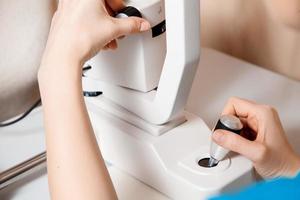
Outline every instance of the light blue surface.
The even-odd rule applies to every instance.
[[[266,200],[270,199],[275,200],[299,200],[300,198],[300,173],[294,178],[281,178],[275,179],[268,181],[264,181],[250,186],[237,193],[232,194],[228,194],[217,197],[212,198],[209,200]]]

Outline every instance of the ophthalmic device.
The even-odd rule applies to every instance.
[[[134,16],[142,17],[148,20],[153,28],[149,32],[129,36],[119,41],[119,48],[115,51],[102,52],[87,63],[93,68],[85,73],[83,79],[83,86],[85,91],[102,91],[103,95],[86,100],[90,115],[104,159],[109,163],[126,172],[141,181],[173,199],[205,199],[210,196],[237,189],[254,181],[251,162],[240,155],[227,155],[228,151],[211,142],[211,136],[212,132],[201,118],[184,110],[197,69],[200,57],[200,0],[126,0],[127,7],[119,12],[116,17],[120,18]],[[0,175],[0,189],[34,167],[45,163],[47,154],[43,153],[34,158],[24,162]],[[230,116],[222,116],[214,129],[221,129],[230,130],[237,133],[241,131],[242,125],[237,118]]]
[[[102,52],[87,63],[93,68],[85,74],[83,87],[88,90],[99,90],[103,92],[102,96],[88,100],[87,104],[91,109],[90,115],[105,160],[173,199],[204,199],[211,195],[231,191],[254,181],[251,162],[242,156],[236,155],[225,156],[229,152],[211,143],[211,131],[199,116],[189,113],[184,110],[198,65],[200,57],[200,0],[131,0],[126,2],[128,7],[120,12],[116,17],[142,16],[150,22],[152,30],[142,34],[133,35],[119,41],[119,48],[115,51]],[[226,130],[240,130],[241,126],[236,118],[228,116],[222,116],[218,122],[229,125]]]

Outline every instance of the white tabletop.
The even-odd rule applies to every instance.
[[[187,106],[187,110],[198,115],[206,121],[212,127],[228,98],[232,96],[237,96],[252,99],[264,103],[273,105],[278,109],[290,141],[300,154],[300,137],[297,137],[300,130],[299,118],[297,113],[300,109],[300,83],[236,59],[209,49],[203,49],[200,65]],[[44,136],[40,109],[37,110],[21,122],[11,127],[0,129],[0,171],[2,171],[45,150]],[[41,171],[8,188],[0,192],[0,200],[20,200],[49,199],[46,170]],[[130,200],[141,199],[150,200],[164,200],[168,198],[114,167],[109,165],[109,170],[118,194],[120,200]]]

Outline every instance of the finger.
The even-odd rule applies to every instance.
[[[256,117],[251,115],[250,114],[247,118],[239,117],[239,118],[241,121],[244,127],[243,129],[249,129],[256,133],[255,135],[257,134],[258,130],[258,122]]]
[[[250,128],[257,133],[258,129],[258,110],[260,109],[258,104],[252,101],[235,97],[231,97],[228,101],[226,105],[223,110],[222,115],[233,115],[239,117],[242,121],[242,123]]]
[[[255,111],[257,108],[256,109],[257,104],[248,100],[243,99],[235,97],[233,97],[229,99],[226,105],[223,110],[222,115],[233,115],[244,118],[247,118],[251,112]]]
[[[106,2],[113,11],[115,12],[119,11],[125,7],[123,0],[106,0]]]
[[[116,19],[114,17],[113,19],[116,25],[115,34],[115,38],[117,38],[121,36],[127,35],[135,33],[142,32],[149,30],[151,27],[149,22],[141,18],[135,17],[129,17],[127,18]]]
[[[260,108],[259,105],[254,102],[239,98],[233,97],[231,98],[230,98],[223,110],[222,115],[233,115],[239,117],[240,119],[244,119],[243,122],[244,125],[246,125],[255,131],[259,130],[258,129],[258,120],[259,116],[257,116],[259,112],[258,112]]]
[[[222,130],[218,130],[213,133],[212,138],[217,144],[225,148],[240,154],[246,157],[254,162],[257,162],[263,159],[265,156],[266,151],[263,145],[257,142],[250,141],[244,138],[237,134],[228,131]]]

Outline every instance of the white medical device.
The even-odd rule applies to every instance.
[[[103,91],[103,95],[99,97],[88,99],[87,103],[94,129],[97,133],[101,150],[105,160],[173,199],[204,199],[211,195],[235,189],[254,181],[251,162],[243,157],[237,155],[227,157],[216,166],[211,168],[199,166],[198,162],[204,158],[209,158],[209,148],[211,131],[199,117],[184,111],[185,107],[197,68],[200,55],[200,0],[131,0],[126,3],[140,12],[143,18],[147,19],[151,24],[152,30],[145,33],[129,36],[119,41],[119,48],[115,51],[102,52],[88,63],[92,66],[92,70],[88,71],[83,79],[84,90]],[[126,13],[121,13],[118,17],[126,17]]]
[[[119,41],[119,49],[115,52],[111,52],[101,53],[90,62],[94,69],[86,76],[100,80],[105,81],[103,88],[104,95],[111,100],[132,112],[146,121],[155,124],[164,124],[175,118],[183,109],[186,103],[196,70],[198,64],[200,51],[199,30],[199,2],[193,1],[165,1],[166,7],[170,8],[165,11],[163,1],[155,0],[137,0],[128,2],[128,4],[139,9],[144,17],[153,25],[152,31],[146,33],[129,37],[123,41]],[[154,29],[164,23],[166,18],[167,24],[167,39],[166,34],[154,35]],[[164,25],[161,29],[165,30]],[[115,87],[118,85],[123,87]]]

